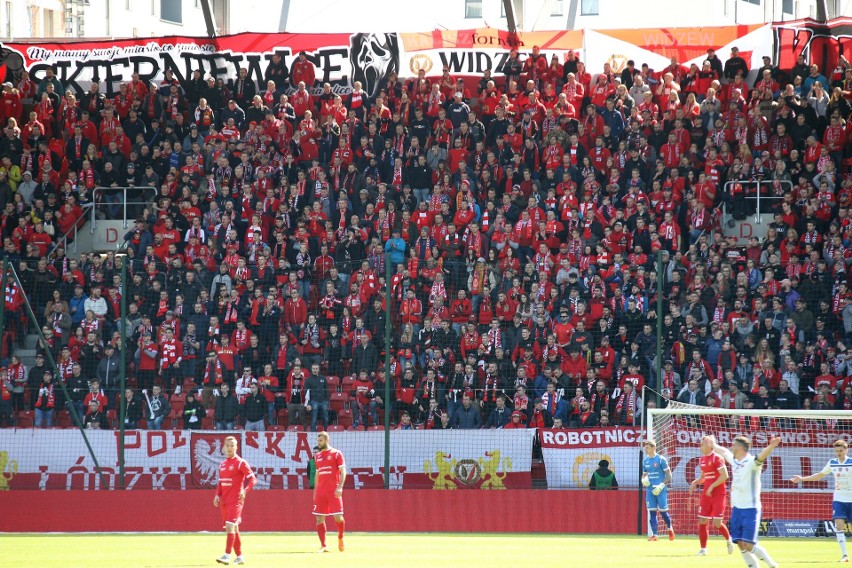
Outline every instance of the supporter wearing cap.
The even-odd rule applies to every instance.
[[[503,426],[503,429],[522,429],[527,427],[523,420],[523,416],[521,412],[517,411],[512,411],[509,422]]]
[[[115,398],[119,393],[120,383],[120,367],[119,354],[115,347],[112,343],[105,343],[103,350],[103,356],[97,365],[96,375],[107,401],[109,407],[110,405],[109,400],[114,402]]]

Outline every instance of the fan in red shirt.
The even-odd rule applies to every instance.
[[[242,565],[241,546],[239,527],[243,506],[247,492],[253,488],[257,479],[248,463],[244,459],[237,455],[237,441],[235,437],[229,436],[224,440],[224,450],[226,458],[219,467],[219,482],[213,504],[220,509],[227,533],[225,554],[216,561],[222,564],[229,564],[232,547],[236,557],[234,562]]]
[[[320,552],[328,552],[326,545],[326,527],[325,520],[326,516],[333,515],[338,529],[338,547],[340,551],[344,550],[344,534],[345,524],[343,513],[342,491],[346,476],[346,465],[342,452],[330,446],[329,436],[327,432],[320,432],[317,436],[317,445],[319,452],[315,454],[316,471],[313,513],[316,517],[317,531],[321,544]]]
[[[723,458],[714,452],[714,439],[710,436],[704,436],[700,447],[701,455],[699,465],[701,473],[699,477],[690,484],[690,492],[694,491],[698,485],[703,485],[698,511],[700,548],[699,555],[707,555],[706,547],[709,535],[708,520],[712,519],[715,526],[726,541],[729,555],[733,550],[733,543],[727,527],[723,522],[727,501],[727,490],[726,483],[729,477],[727,466]]]

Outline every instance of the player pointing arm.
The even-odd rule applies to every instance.
[[[776,448],[780,445],[781,438],[776,436],[771,439],[769,445],[760,453],[756,459],[756,463],[762,466],[774,450]]]
[[[840,562],[845,563],[849,562],[845,532],[847,522],[852,522],[852,460],[847,456],[848,443],[841,439],[834,441],[833,447],[836,457],[830,460],[822,471],[809,476],[794,476],[789,480],[793,483],[819,481],[830,475],[834,475],[834,488],[832,504],[832,517],[835,523],[835,532],[842,555]]]
[[[754,458],[755,466],[762,466],[765,461],[776,447],[780,444],[781,440],[780,437],[773,437],[770,441],[770,443],[758,456]],[[730,463],[736,460],[736,452],[733,451],[716,444],[714,439],[714,451]],[[738,436],[735,440],[735,446],[738,440],[742,442],[740,439],[749,440],[744,436]]]
[[[756,457],[751,452],[751,439],[745,436],[736,436],[730,450],[719,445],[713,440],[714,452],[722,456],[732,467],[733,472],[731,490],[732,510],[730,524],[732,541],[737,544],[742,554],[743,561],[751,568],[758,568],[760,559],[772,568],[778,566],[762,546],[758,545],[758,534],[761,515],[761,482],[760,478],[764,462],[780,443],[780,437],[773,437],[767,447]]]

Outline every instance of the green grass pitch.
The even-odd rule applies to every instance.
[[[328,539],[332,553],[317,554],[318,540],[315,533],[246,533],[242,537],[246,566],[267,567],[399,568],[432,566],[470,568],[521,567],[549,568],[557,566],[649,568],[688,567],[713,568],[744,566],[739,553],[729,556],[720,538],[711,539],[708,557],[696,557],[698,546],[697,537],[679,537],[674,541],[649,542],[639,536],[503,534],[399,534],[353,533],[347,535],[345,553],[336,551],[336,534],[330,521]],[[0,565],[22,567],[171,567],[216,566],[215,559],[224,553],[224,535],[209,533],[185,534],[96,534],[0,535]],[[765,539],[764,545],[782,567],[792,566],[811,567],[836,565],[840,555],[835,539]]]

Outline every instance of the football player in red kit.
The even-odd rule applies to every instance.
[[[707,555],[707,543],[709,536],[708,520],[712,519],[714,525],[726,541],[728,553],[732,554],[734,549],[730,534],[723,520],[727,503],[727,490],[726,483],[729,477],[727,466],[724,459],[714,452],[714,443],[711,437],[705,436],[702,440],[700,448],[701,456],[699,461],[700,475],[690,486],[690,492],[694,491],[699,485],[703,485],[698,512],[700,549],[698,555],[702,556]]]
[[[320,432],[317,436],[317,445],[320,451],[315,454],[316,471],[313,513],[316,518],[316,528],[321,544],[320,552],[329,552],[326,543],[326,516],[333,515],[338,529],[338,547],[340,551],[344,551],[344,526],[342,493],[346,475],[346,467],[343,454],[330,446],[328,432]]]
[[[221,564],[229,565],[232,548],[236,556],[233,564],[243,564],[244,560],[241,554],[241,544],[239,528],[243,506],[247,492],[253,488],[257,479],[248,463],[244,459],[237,455],[237,441],[235,437],[229,436],[224,440],[224,450],[226,458],[220,466],[219,475],[219,482],[212,506],[219,508],[224,522],[227,536],[225,554],[215,560]]]

